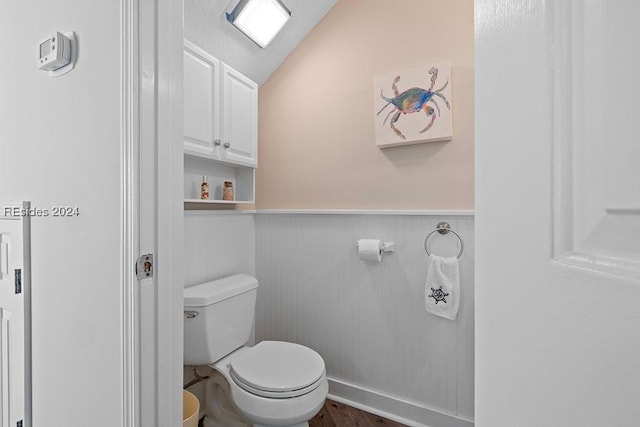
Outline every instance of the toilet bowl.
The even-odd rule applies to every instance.
[[[254,314],[257,279],[246,275],[237,275],[185,289],[185,364],[194,365],[208,364],[214,370],[207,381],[204,427],[236,427],[253,426],[257,427],[286,426],[297,427],[308,426],[308,420],[318,413],[325,401],[328,391],[324,360],[316,351],[298,344],[278,341],[263,341],[252,347],[244,346],[249,337]]]
[[[328,390],[328,385],[323,361],[319,355],[311,349],[292,343],[272,341],[264,341],[253,347],[244,347],[234,352],[211,366],[216,372],[210,380],[213,387],[218,387],[229,398],[240,415],[255,426],[308,426],[307,421],[318,413],[324,403]],[[206,413],[205,427],[233,426],[234,414],[228,414],[229,405],[221,405],[217,402],[211,402],[214,411]],[[219,391],[210,394],[217,399],[224,398]]]

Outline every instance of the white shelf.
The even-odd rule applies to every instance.
[[[184,159],[184,202],[190,205],[194,209],[198,208],[193,204],[196,204],[202,209],[206,206],[211,209],[222,209],[224,205],[232,205],[252,204],[256,201],[254,196],[255,180],[255,168],[237,165],[186,155]],[[222,200],[224,183],[231,180],[234,188],[235,200],[231,201]],[[199,199],[202,176],[207,176],[209,184],[209,193],[210,199],[203,200]],[[185,210],[190,208],[185,204]]]
[[[185,203],[210,204],[227,204],[231,205],[240,204],[254,204],[254,202],[252,201],[237,201],[215,200],[207,199],[209,200],[195,199],[185,199],[184,202]]]

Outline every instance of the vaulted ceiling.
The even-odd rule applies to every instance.
[[[186,38],[255,81],[260,85],[265,82],[284,60],[335,4],[338,0],[282,0],[292,13],[291,19],[266,49],[262,49],[255,44],[226,20],[225,13],[231,11],[236,4],[237,0],[184,0],[184,34]]]

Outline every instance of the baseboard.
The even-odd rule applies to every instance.
[[[329,377],[329,394],[328,398],[380,416],[409,426],[424,427],[474,427],[473,420],[444,412],[413,402],[407,401],[400,398],[384,394],[377,391],[367,389],[335,379]]]
[[[294,214],[298,215],[302,214],[319,215],[371,215],[394,216],[444,216],[467,217],[474,217],[476,211],[472,210],[365,210],[353,209],[349,210],[329,209],[258,209],[254,212],[258,214]]]

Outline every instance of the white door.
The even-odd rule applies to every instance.
[[[475,4],[476,38],[476,186],[477,190],[476,333],[476,426],[481,427],[542,426],[623,427],[640,425],[640,147],[638,140],[640,133],[640,50],[636,47],[640,36],[640,3],[625,0],[583,1],[476,0]]]
[[[248,166],[257,166],[257,128],[258,88],[257,84],[232,68],[223,63],[223,137],[222,141],[223,145],[222,157],[225,161]]]
[[[31,384],[30,371],[30,301],[29,264],[29,237],[28,216],[23,216],[25,209],[29,209],[29,204],[1,203],[2,211],[0,215],[0,427],[30,427]]]

